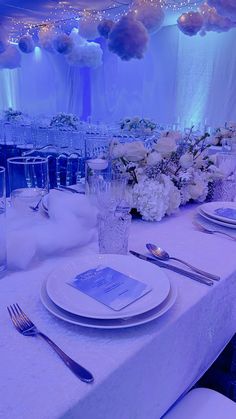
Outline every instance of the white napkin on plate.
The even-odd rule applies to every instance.
[[[86,195],[76,194],[69,192],[60,192],[52,189],[47,197],[48,217],[44,214],[40,212],[34,212],[29,209],[24,212],[10,208],[7,212],[7,251],[8,265],[9,269],[27,269],[33,261],[46,258],[53,255],[54,256],[70,249],[87,245],[96,239],[96,235],[97,213],[96,208],[91,205]]]

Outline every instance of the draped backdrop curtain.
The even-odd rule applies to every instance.
[[[104,65],[95,70],[79,69],[68,66],[64,57],[43,52],[38,47],[33,54],[23,55],[21,68],[14,70],[0,70],[0,109],[5,109],[9,107],[27,112],[32,115],[52,115],[58,112],[64,112],[75,113],[84,119],[90,117],[94,121],[115,122],[126,116],[138,115],[151,118],[165,124],[178,122],[182,125],[202,123],[213,126],[223,124],[228,120],[236,120],[236,51],[235,47],[236,29],[220,34],[212,32],[203,37],[199,36],[189,37],[181,33],[176,26],[169,26],[164,28],[155,35],[151,37],[148,50],[143,60],[133,60],[124,63],[104,46]]]

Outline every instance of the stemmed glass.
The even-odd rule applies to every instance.
[[[97,207],[99,212],[98,217],[98,241],[100,254],[101,253],[127,254],[128,248],[128,244],[129,230],[131,222],[130,207],[126,198],[127,177],[126,176],[113,173],[109,170],[93,170],[88,167],[86,173],[87,192],[92,199],[92,201]]]

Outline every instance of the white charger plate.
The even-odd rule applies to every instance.
[[[226,217],[219,215],[214,211],[221,208],[225,209],[229,208],[235,210],[236,210],[236,202],[232,202],[216,201],[217,202],[212,202],[203,204],[198,208],[205,214],[211,218],[220,221],[230,224],[232,224],[236,225],[236,220]]]
[[[161,269],[154,265],[145,261],[136,258],[132,256],[128,256],[108,254],[104,255],[98,254],[93,254],[80,257],[75,262],[60,268],[54,270],[48,277],[46,286],[48,295],[57,306],[66,311],[73,314],[84,317],[98,319],[117,319],[139,315],[158,307],[168,296],[170,289],[170,282],[167,276]],[[68,284],[80,273],[99,266],[108,266],[150,286],[152,290],[128,306],[119,311],[115,311],[103,304],[90,297]]]
[[[198,213],[204,218],[210,222],[214,224],[216,224],[227,228],[228,229],[236,229],[236,225],[234,224],[232,224],[217,220],[209,216],[202,211],[201,210],[199,206],[198,211]]]
[[[75,315],[59,308],[59,307],[52,302],[47,293],[46,285],[46,281],[42,284],[41,293],[41,301],[44,306],[51,314],[60,319],[69,323],[89,328],[106,329],[119,329],[128,328],[136,326],[142,325],[149,322],[154,320],[163,315],[171,309],[175,302],[177,297],[177,288],[174,282],[171,284],[170,291],[167,297],[163,303],[156,308],[143,314],[126,319],[117,319],[109,320],[93,319]]]

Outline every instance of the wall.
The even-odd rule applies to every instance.
[[[60,111],[73,112],[85,118],[91,113],[93,121],[114,122],[125,116],[141,115],[152,118],[162,123],[181,122],[182,126],[201,122],[213,126],[221,125],[228,120],[236,120],[236,51],[235,46],[236,28],[226,33],[209,33],[204,37],[189,37],[184,35],[174,26],[167,26],[151,38],[147,54],[143,60],[133,60],[129,62],[123,62],[117,57],[104,49],[104,65],[96,70],[82,70],[75,68],[70,68],[62,57],[43,52],[38,47],[33,54],[23,56],[22,67],[16,70],[0,70],[0,109],[5,109],[9,106],[34,114],[46,114],[51,115]]]

